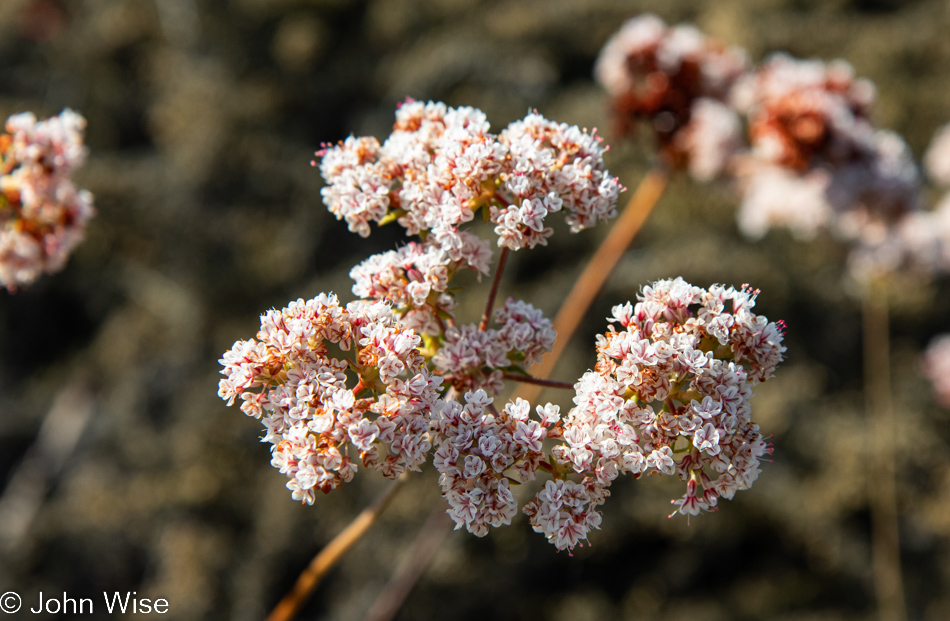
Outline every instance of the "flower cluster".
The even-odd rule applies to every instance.
[[[541,422],[529,419],[530,405],[522,399],[511,402],[499,413],[494,407],[492,398],[482,389],[464,394],[465,406],[454,400],[443,401],[441,409],[432,416],[432,429],[439,442],[432,461],[439,472],[443,493],[449,505],[449,514],[458,527],[464,526],[479,537],[487,534],[489,528],[509,524],[517,512],[518,504],[510,488],[510,482],[523,483],[533,481],[543,457],[542,442],[548,437],[549,429],[560,421],[559,408],[550,404],[537,408]]]
[[[625,329],[599,338],[597,367],[576,383],[575,406],[564,420],[557,404],[535,407],[517,397],[499,411],[494,402],[509,380],[544,383],[526,370],[552,349],[556,336],[550,320],[531,304],[512,298],[492,310],[503,259],[499,261],[485,315],[479,324],[457,322],[454,276],[467,268],[488,275],[492,247],[466,226],[478,213],[493,224],[501,254],[546,243],[552,232],[547,214],[562,210],[573,233],[613,216],[620,185],[605,169],[600,139],[593,133],[548,120],[534,111],[494,136],[480,110],[407,100],[397,111],[393,133],[381,144],[375,138],[349,138],[320,152],[324,203],[352,231],[367,237],[373,224],[399,223],[415,239],[395,250],[371,256],[350,271],[357,300],[343,307],[334,295],[323,295],[263,314],[257,338],[238,342],[223,357],[219,396],[262,421],[272,448],[272,464],[288,477],[293,498],[312,504],[317,489],[326,493],[353,478],[359,462],[392,477],[420,468],[431,450],[451,519],[477,536],[512,521],[520,506],[512,486],[531,483],[542,470],[553,477],[523,509],[533,527],[561,550],[579,546],[599,524],[611,481],[621,473],[666,472],[688,479],[688,497],[702,483],[702,501],[678,500],[683,513],[694,514],[754,482],[759,458],[768,450],[749,414],[750,386],[769,377],[784,352],[780,329],[750,312],[756,294],[746,289],[698,289],[678,279],[646,287],[639,303],[615,308],[615,319]],[[695,95],[676,144],[690,144],[691,166],[713,175],[715,155],[699,133],[731,132],[713,97],[723,97],[743,60],[696,37],[695,31],[678,30],[656,57],[670,73],[675,63]]]
[[[404,326],[415,330],[416,334],[437,335],[445,331],[440,318],[447,315],[455,306],[454,298],[446,292],[450,278],[462,269],[469,268],[488,274],[491,251],[486,242],[467,232],[462,231],[458,233],[461,242],[455,260],[441,247],[427,242],[412,242],[397,250],[374,255],[353,268],[349,273],[355,283],[352,289],[353,293],[363,299],[388,300],[402,316],[401,320]]]
[[[577,127],[550,121],[535,112],[508,126],[499,137],[499,142],[507,147],[510,166],[503,176],[502,187],[513,200],[490,208],[490,216],[498,236],[498,245],[515,250],[525,247],[532,248],[539,244],[545,245],[553,230],[543,224],[547,213],[566,209],[566,220],[572,232],[577,232],[616,215],[615,205],[620,189],[617,179],[609,176],[602,163],[603,151],[596,136],[582,131]]]
[[[264,313],[256,340],[239,341],[220,359],[225,377],[219,384],[219,396],[231,404],[240,397],[244,413],[262,420],[266,433],[263,441],[272,443],[272,464],[289,477],[288,485],[295,499],[313,503],[315,489],[326,492],[352,479],[357,469],[354,452],[364,464],[394,478],[407,470],[418,470],[431,447],[427,431],[429,416],[438,401],[441,379],[430,374],[418,349],[420,337],[400,324],[386,303],[355,301],[342,308],[335,296],[322,294],[310,300],[297,300],[281,310]]]
[[[67,109],[58,116],[39,122],[31,112],[11,116],[6,122],[6,133],[0,133],[0,285],[12,292],[21,286],[30,284],[42,274],[61,270],[74,247],[82,240],[87,220],[95,214],[91,193],[76,188],[70,179],[72,172],[83,163],[86,155],[82,134],[86,121],[81,115]]]
[[[757,71],[744,77],[736,89],[733,99],[739,109],[748,114],[750,140],[756,154],[774,164],[798,170],[805,170],[812,167],[815,159],[838,163],[850,160],[855,150],[860,149],[860,127],[865,123],[875,95],[874,87],[869,81],[856,79],[850,65],[841,60],[828,64],[815,60],[801,60],[779,53],[767,59]]]
[[[928,347],[922,359],[923,374],[932,382],[937,400],[942,406],[950,408],[950,335],[945,334],[934,338]]]
[[[775,54],[755,68],[749,68],[742,50],[728,49],[688,26],[669,27],[653,14],[630,19],[605,45],[597,62],[595,75],[610,95],[624,133],[639,119],[651,121],[661,157],[672,169],[686,169],[696,180],[709,181],[721,176],[733,179],[741,195],[738,219],[740,230],[751,238],[762,238],[771,228],[786,228],[796,237],[808,240],[828,231],[852,244],[849,271],[858,281],[909,267],[929,272],[946,269],[946,217],[939,211],[920,211],[920,175],[907,144],[895,133],[875,128],[869,119],[876,92],[870,81],[856,78],[852,67],[844,61],[799,60],[785,54]],[[945,133],[926,157],[932,180],[950,179],[950,133]]]
[[[543,354],[551,351],[556,336],[550,320],[544,317],[540,310],[525,302],[510,297],[504,306],[494,311],[493,320],[502,327],[481,330],[472,324],[447,328],[442,346],[432,360],[435,370],[446,377],[458,392],[482,389],[492,396],[499,394],[504,387],[503,378],[504,371],[523,372],[526,367],[539,361]]]
[[[630,20],[603,47],[595,73],[610,95],[624,131],[637,119],[650,120],[658,137],[660,155],[672,168],[686,168],[696,180],[706,181],[729,174],[742,195],[737,215],[740,230],[750,238],[762,238],[771,228],[786,228],[796,237],[807,241],[826,231],[850,243],[849,275],[862,282],[909,269],[927,277],[950,270],[950,199],[930,211],[921,208],[921,176],[905,141],[895,133],[873,127],[869,119],[876,92],[871,82],[855,77],[852,67],[844,61],[799,60],[785,54],[775,54],[754,69],[748,69],[742,51],[728,50],[687,26],[668,27],[655,16],[647,15]],[[950,184],[950,131],[941,130],[924,158],[930,179],[938,185]]]
[[[543,528],[543,516],[552,514],[568,498],[576,510],[570,530],[543,530],[558,547],[573,547],[600,519],[593,510],[605,498],[609,484],[620,474],[675,474],[688,483],[686,494],[675,502],[677,512],[692,515],[715,507],[719,497],[731,498],[737,490],[748,489],[759,475],[759,459],[770,450],[750,416],[751,387],[771,377],[785,350],[781,326],[751,312],[755,299],[754,291],[713,286],[708,291],[678,279],[661,281],[644,288],[636,305],[627,304],[614,307],[612,321],[620,326],[598,337],[596,369],[585,374],[576,385],[575,405],[563,422],[563,443],[553,448],[558,464],[582,477],[580,484],[563,489],[545,488],[530,509],[536,529]]]
[[[621,186],[605,169],[599,138],[578,128],[550,121],[534,112],[505,129],[499,137],[489,133],[489,124],[483,112],[470,107],[452,108],[440,103],[407,101],[397,111],[393,133],[381,146],[375,138],[349,138],[318,153],[322,158],[319,169],[327,184],[321,194],[330,211],[365,238],[370,232],[369,222],[383,224],[395,219],[411,235],[423,235],[429,243],[444,249],[452,261],[465,261],[466,238],[460,234],[459,227],[474,219],[476,211],[484,208],[496,226],[499,246],[515,249],[544,244],[552,231],[543,225],[546,213],[564,208],[572,231],[579,231],[615,215],[615,205]]]
[[[728,105],[729,93],[746,69],[745,53],[706,38],[692,26],[669,27],[655,15],[644,15],[627,21],[602,49],[595,68],[595,76],[611,96],[621,132],[628,133],[639,119],[649,121],[658,142],[660,152],[671,167],[687,167],[693,176],[701,180],[711,180],[724,172],[732,156],[742,145],[740,124],[736,112]]]
[[[738,84],[733,98],[738,108],[748,116],[750,153],[739,167],[743,198],[739,213],[740,228],[750,237],[761,237],[770,227],[785,226],[799,237],[807,239],[826,229],[857,242],[876,239],[881,229],[917,207],[919,175],[907,145],[896,133],[875,129],[866,118],[875,96],[871,83],[854,78],[852,67],[843,61],[828,64],[815,60],[803,61],[778,53]]]

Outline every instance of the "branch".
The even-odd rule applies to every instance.
[[[394,618],[432,560],[437,552],[444,537],[451,529],[452,524],[441,502],[432,512],[410,547],[403,564],[374,602],[364,621],[389,621]]]
[[[896,428],[890,381],[889,326],[886,284],[879,282],[866,286],[862,297],[865,382],[865,395],[870,425],[869,491],[872,533],[872,563],[876,595],[881,621],[905,621],[907,617],[901,568],[896,483],[895,478],[896,462],[893,438]]]
[[[574,384],[552,380],[543,379],[531,376],[507,373],[503,373],[502,379],[546,387],[566,389],[574,390]]]
[[[479,326],[479,331],[485,331],[489,323],[500,283],[502,273],[505,267],[509,252],[509,248],[506,247],[502,249],[489,294],[485,310]]]
[[[316,555],[307,568],[302,572],[292,590],[281,600],[268,617],[266,621],[290,621],[296,614],[325,575],[348,549],[365,533],[387,506],[403,483],[404,477],[396,480],[368,507],[360,514],[340,533]]]

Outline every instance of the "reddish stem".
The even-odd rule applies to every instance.
[[[514,381],[547,387],[567,389],[574,389],[574,384],[552,380],[548,380],[534,377],[507,373],[503,373],[502,377],[506,380]]]
[[[505,267],[510,248],[504,247],[501,252],[494,276],[485,311],[479,326],[479,331],[486,331],[494,305],[502,274]]]

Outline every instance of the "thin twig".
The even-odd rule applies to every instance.
[[[404,481],[402,477],[395,481],[368,507],[361,513],[340,533],[316,555],[307,568],[302,572],[293,588],[272,611],[266,621],[288,621],[293,618],[325,575],[348,549],[365,533],[387,506]]]
[[[487,302],[486,307],[479,326],[479,331],[485,331],[489,323],[503,272],[506,264],[509,252],[509,248],[505,247],[501,251]]]
[[[866,287],[863,293],[863,329],[865,381],[865,394],[870,422],[869,492],[872,528],[872,561],[875,587],[881,621],[905,621],[907,617],[901,569],[896,486],[896,461],[893,438],[896,428],[890,381],[889,324],[886,286],[880,282]]]
[[[516,374],[504,373],[503,374],[501,379],[546,387],[568,389],[573,389],[575,385],[570,383],[544,379],[535,377]]]
[[[409,549],[406,560],[378,597],[367,614],[365,621],[389,621],[394,618],[432,560],[437,552],[443,539],[449,531],[452,523],[441,504],[432,511]]]
[[[665,189],[669,176],[665,169],[658,167],[648,172],[616,222],[567,295],[553,323],[557,336],[553,349],[538,366],[532,368],[533,376],[540,378],[547,378],[609,275],[643,225]],[[540,386],[526,386],[521,392],[524,399],[534,401],[540,392]]]

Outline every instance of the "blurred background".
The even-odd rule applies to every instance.
[[[607,164],[632,191],[651,164],[649,143],[613,140],[606,97],[590,77],[597,51],[626,18],[650,10],[673,24],[687,21],[758,59],[781,49],[800,57],[844,58],[880,89],[872,120],[904,135],[919,158],[937,127],[950,120],[950,4],[936,0],[656,0],[3,0],[0,4],[0,117],[30,109],[44,118],[71,107],[87,116],[90,157],[77,182],[93,192],[99,214],[65,270],[13,295],[0,291],[0,591],[17,590],[32,607],[38,592],[93,598],[102,617],[101,591],[129,591],[170,602],[167,618],[252,620],[264,618],[315,553],[387,486],[381,475],[361,471],[354,482],[306,507],[294,502],[260,441],[260,424],[217,398],[218,358],[234,341],[255,335],[261,311],[327,290],[351,300],[349,270],[356,262],[401,242],[401,229],[388,226],[362,241],[331,216],[320,202],[321,179],[309,164],[318,145],[354,135],[387,136],[396,104],[408,96],[482,108],[497,132],[532,108],[557,121],[599,128],[611,145]],[[776,450],[753,489],[695,519],[666,518],[683,484],[654,478],[616,483],[591,546],[560,554],[522,519],[481,539],[460,531],[448,534],[397,619],[865,620],[878,618],[871,570],[867,422],[863,402],[860,303],[844,283],[844,249],[828,238],[804,245],[777,231],[758,244],[742,240],[735,228],[735,199],[729,189],[697,185],[677,176],[576,335],[554,377],[571,382],[594,363],[594,339],[612,305],[633,299],[642,284],[679,274],[696,285],[751,283],[762,290],[757,309],[772,320],[786,319],[788,356],[775,379],[758,388],[752,411]],[[891,313],[901,550],[909,619],[950,620],[950,413],[937,407],[919,370],[918,353],[934,334],[950,330],[950,281],[903,287]],[[404,561],[418,533],[441,501],[432,471],[412,477],[382,519],[318,588],[300,619],[361,620]],[[607,230],[602,227],[571,236],[560,226],[549,247],[514,253],[502,287],[554,315],[570,285]],[[484,294],[475,290],[459,308],[463,320],[479,316]],[[570,407],[570,393],[547,392],[544,397]]]

